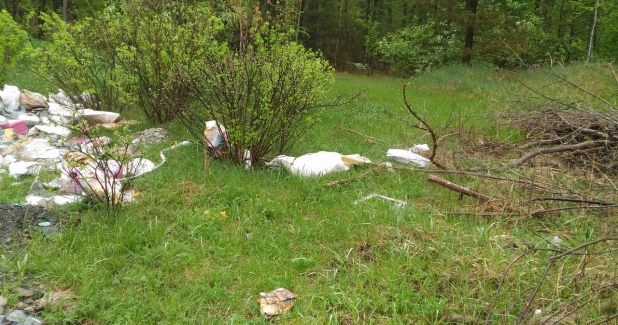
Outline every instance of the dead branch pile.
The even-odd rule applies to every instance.
[[[612,115],[592,111],[588,112],[559,109],[549,109],[542,111],[538,111],[521,116],[508,118],[509,123],[525,132],[525,143],[517,148],[525,153],[519,158],[511,162],[510,167],[516,167],[539,155],[548,154],[559,154],[559,158],[570,167],[580,167],[601,172],[618,172],[618,115]]]

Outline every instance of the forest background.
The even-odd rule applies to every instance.
[[[236,6],[248,8],[258,5],[263,13],[274,13],[293,30],[294,38],[310,49],[321,51],[337,71],[363,70],[394,73],[405,76],[455,63],[487,63],[503,68],[525,65],[535,67],[541,64],[555,62],[568,63],[578,61],[612,61],[618,58],[618,3],[612,1],[590,0],[529,0],[525,1],[495,0],[330,0],[257,1],[238,0],[234,1],[188,1],[193,4],[201,2],[217,11],[224,13]],[[42,34],[40,12],[55,12],[66,21],[74,21],[89,17],[95,17],[107,7],[122,0],[0,0],[0,10],[5,10],[34,37]]]

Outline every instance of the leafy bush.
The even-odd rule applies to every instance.
[[[0,11],[0,53],[1,57],[0,74],[0,80],[4,80],[8,72],[14,68],[16,54],[22,49],[27,38],[26,32],[22,30],[12,18],[11,15],[4,10]]]
[[[393,71],[403,76],[423,71],[429,70],[452,63],[458,60],[461,47],[456,37],[454,30],[450,30],[440,24],[433,24],[429,24],[408,26],[395,32],[384,38],[378,44],[378,53],[382,56],[382,60],[389,65]]]
[[[31,49],[30,62],[34,71],[58,85],[70,95],[76,95],[75,100],[81,100],[77,96],[84,92],[91,93],[91,100],[82,104],[99,110],[120,111],[124,108],[135,105],[153,122],[163,122],[179,117],[190,98],[188,88],[184,83],[182,74],[190,70],[197,62],[201,62],[222,47],[215,37],[223,27],[217,18],[211,15],[207,6],[180,1],[129,0],[118,6],[110,5],[95,19],[87,18],[70,25],[54,14],[42,14],[43,27],[47,40],[40,47]]]
[[[36,74],[61,88],[72,97],[72,101],[94,109],[120,112],[132,102],[128,86],[125,80],[126,73],[120,69],[117,63],[118,54],[114,46],[108,46],[101,48],[99,44],[105,35],[99,32],[103,29],[100,22],[89,19],[82,20],[73,25],[69,25],[54,13],[40,15],[43,21],[42,30],[46,41],[37,46],[31,46],[26,53],[26,58],[29,66]],[[91,96],[81,96],[82,93],[89,93]]]
[[[141,141],[134,142],[128,126],[114,132],[114,137],[102,136],[100,129],[90,127],[85,119],[78,124],[70,126],[71,130],[85,140],[83,145],[69,145],[65,147],[68,151],[62,164],[63,174],[67,174],[72,186],[81,188],[93,204],[99,204],[110,214],[117,214],[123,203],[132,201],[135,193],[132,189],[133,182],[136,176],[146,165],[145,160],[141,158],[136,158],[142,151],[143,147]]]
[[[223,28],[221,22],[211,14],[207,6],[202,4],[186,4],[190,1],[166,1],[133,0],[125,2],[107,26],[112,38],[121,40],[118,59],[135,91],[138,106],[153,122],[163,122],[178,118],[190,99],[189,85],[184,84],[184,73],[189,73],[195,65],[213,56],[220,50],[225,48],[225,44],[221,45],[215,37]]]
[[[267,155],[283,153],[291,147],[295,142],[312,124],[315,119],[310,114],[312,109],[321,106],[327,88],[333,81],[333,68],[318,54],[308,50],[298,43],[288,42],[278,33],[266,31],[253,37],[251,42],[240,47],[245,50],[231,51],[216,60],[207,60],[192,74],[189,82],[200,105],[194,107],[185,114],[183,120],[197,138],[202,139],[201,135],[206,120],[216,120],[226,128],[228,141],[223,154],[238,164],[245,161],[245,149],[250,152],[251,163],[258,163]]]

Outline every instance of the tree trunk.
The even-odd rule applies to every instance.
[[[464,54],[462,60],[463,65],[468,65],[470,64],[474,41],[476,20],[476,14],[478,6],[478,0],[466,0],[466,9],[468,17],[466,20],[465,46],[464,50]]]
[[[63,0],[63,10],[62,8],[63,16],[63,20],[66,22],[68,22],[68,0]]]
[[[589,44],[588,52],[586,60],[586,63],[588,63],[592,55],[593,46],[594,34],[597,21],[598,17],[598,9],[600,0],[597,0],[595,6],[593,23],[591,29]]]
[[[559,17],[557,34],[557,38],[560,39],[562,36],[562,30],[564,15],[564,10],[565,0],[562,0],[561,4]]]
[[[302,25],[303,27],[303,19],[305,7],[305,0],[301,0],[300,2],[300,6],[299,10],[297,14],[297,19],[295,35],[295,41],[298,42],[299,40],[299,32]]]

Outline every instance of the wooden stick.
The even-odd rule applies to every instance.
[[[572,151],[587,149],[598,147],[607,146],[615,143],[605,140],[598,141],[588,141],[572,145],[562,145],[554,147],[547,148],[543,148],[533,151],[514,161],[509,164],[510,168],[516,167],[522,164],[528,160],[533,158],[538,155],[550,153],[554,153]]]
[[[495,200],[488,196],[470,189],[456,184],[441,178],[437,176],[431,175],[428,177],[428,181],[431,182],[436,183],[461,194],[464,195],[470,196],[484,203],[489,202]]]
[[[425,126],[427,132],[429,132],[431,136],[433,144],[432,145],[431,155],[430,155],[429,159],[437,168],[444,170],[448,170],[445,166],[435,160],[435,157],[438,145],[438,138],[436,134],[427,121],[418,115],[411,107],[407,102],[406,91],[407,84],[404,84],[403,89],[403,95],[404,103],[407,109],[411,114],[415,118],[423,125]]]

